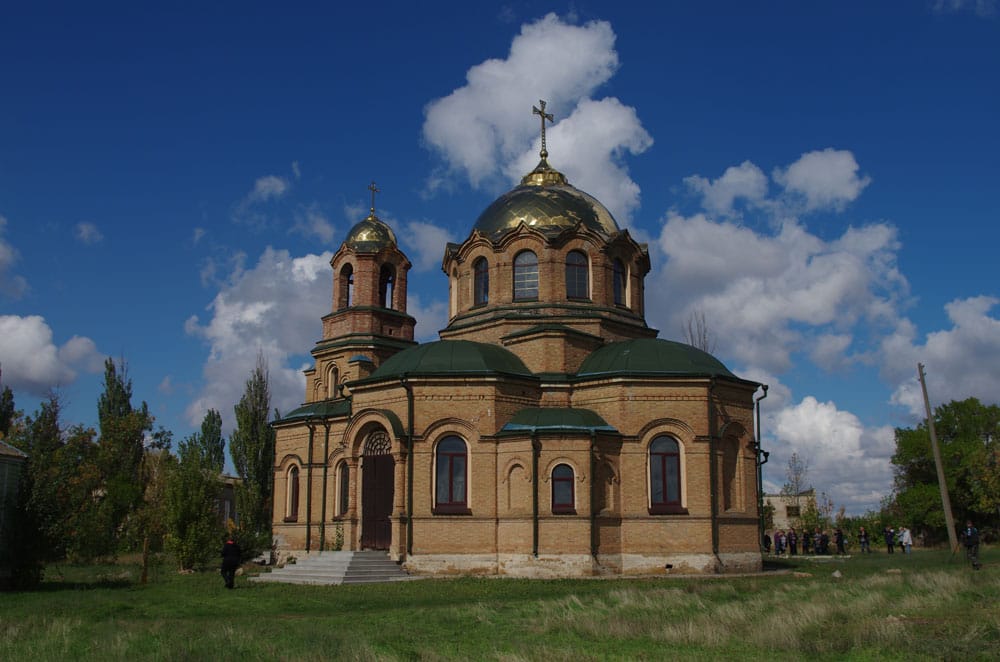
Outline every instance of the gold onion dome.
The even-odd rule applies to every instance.
[[[608,209],[594,197],[570,185],[563,174],[551,168],[544,157],[534,170],[522,178],[520,185],[497,199],[480,215],[474,227],[486,236],[496,238],[518,227],[521,223],[548,233],[557,233],[580,224],[606,235],[617,233],[620,228]]]
[[[557,234],[580,223],[589,228],[608,236],[620,230],[610,211],[594,197],[570,185],[563,174],[548,165],[545,128],[546,121],[553,122],[554,116],[546,111],[546,102],[541,100],[538,107],[533,106],[532,112],[541,118],[541,160],[534,170],[522,178],[520,185],[494,201],[479,217],[474,228],[484,235],[495,239],[506,233],[519,227],[521,223],[549,234]]]
[[[349,232],[345,241],[348,246],[360,252],[373,252],[388,247],[397,246],[396,238],[391,228],[375,215],[375,195],[379,190],[373,181],[368,188],[371,193],[371,207],[368,217],[354,225]]]

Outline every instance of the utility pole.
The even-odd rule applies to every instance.
[[[939,449],[925,381],[924,368],[923,364],[918,363],[918,375],[922,390],[931,445],[936,467],[939,486],[950,544],[953,552],[958,548],[958,541],[949,497]]]

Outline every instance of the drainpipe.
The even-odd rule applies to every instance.
[[[312,492],[311,487],[315,423],[310,420],[307,424],[309,430],[308,445],[307,482],[306,501],[306,542],[305,551],[309,554],[311,546],[311,498]]]
[[[756,448],[757,482],[758,510],[759,529],[758,542],[763,552],[763,538],[765,528],[762,483],[762,467],[767,461],[769,456],[768,452],[762,450],[761,427],[760,406],[760,402],[767,397],[768,389],[768,385],[762,384],[761,386],[763,391],[762,395],[755,399],[756,419]]]
[[[404,373],[400,378],[400,382],[407,394],[407,427],[406,431],[407,457],[407,514],[406,529],[407,533],[406,554],[408,559],[413,553],[412,539],[413,535],[413,473],[414,459],[413,438],[414,416],[414,398],[412,386]]]
[[[533,498],[532,502],[533,514],[533,538],[532,553],[535,558],[538,558],[539,538],[539,498],[538,489],[539,485],[538,474],[539,457],[541,446],[536,432],[533,430],[531,438],[532,450],[532,468]]]
[[[320,525],[320,543],[319,550],[321,554],[325,549],[326,544],[325,535],[325,520],[327,509],[328,469],[330,428],[330,424],[328,419],[324,419],[323,424],[325,429],[324,442],[323,464],[322,487],[322,499]]]
[[[591,554],[596,561],[597,553],[596,521],[597,515],[596,503],[597,481],[596,471],[597,465],[597,457],[598,447],[596,441],[596,431],[592,428],[590,432],[591,440],[590,467],[590,540]]]
[[[719,550],[719,532],[717,515],[718,507],[718,479],[716,469],[716,426],[714,400],[714,391],[717,379],[713,376],[710,383],[707,406],[709,439],[709,461],[711,502],[711,524],[712,552],[721,565],[721,561],[718,556]]]

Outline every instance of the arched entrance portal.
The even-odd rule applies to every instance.
[[[364,445],[362,465],[362,521],[361,544],[362,549],[388,550],[391,542],[391,514],[394,495],[394,461],[390,453],[392,444],[385,430],[377,430],[370,434]]]

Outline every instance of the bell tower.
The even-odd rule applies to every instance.
[[[371,194],[370,214],[350,230],[344,242],[331,260],[333,275],[332,311],[323,317],[323,336],[311,352],[315,360],[315,367],[306,371],[306,403],[338,398],[345,396],[343,385],[346,381],[367,376],[386,359],[401,350],[414,345],[414,318],[407,314],[407,274],[412,265],[404,253],[399,249],[392,229],[375,214],[375,194],[380,192],[373,181],[369,187]]]

